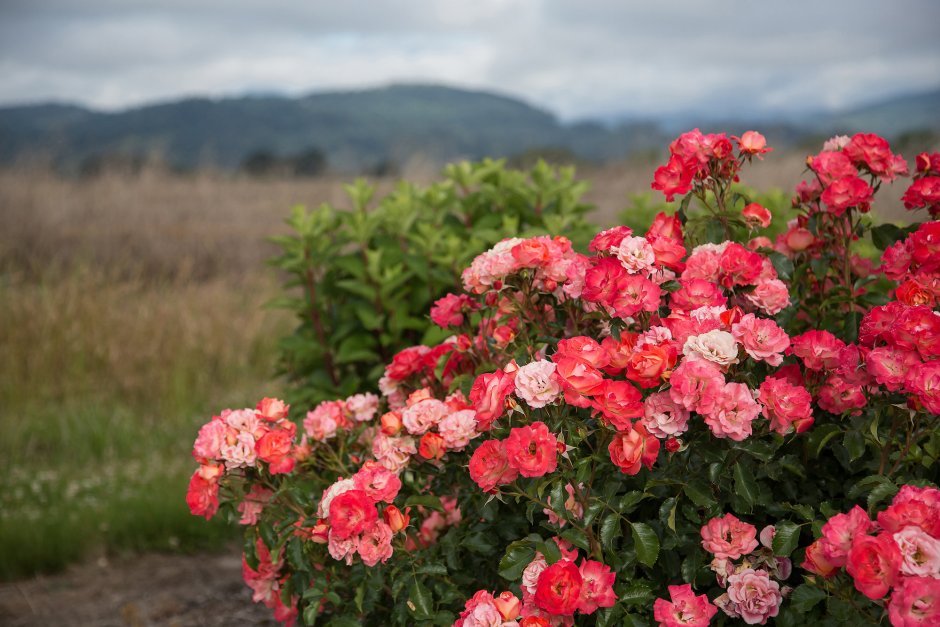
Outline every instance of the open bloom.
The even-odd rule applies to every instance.
[[[724,517],[710,519],[701,529],[702,545],[705,550],[722,559],[737,559],[753,551],[758,545],[756,526],[742,522],[731,513],[727,513]]]
[[[660,598],[654,602],[654,620],[659,621],[661,627],[706,627],[710,624],[711,618],[717,613],[718,608],[709,602],[707,595],[695,595],[690,584],[668,586],[670,601]]]
[[[543,422],[537,421],[528,426],[513,428],[505,441],[505,448],[509,465],[525,477],[538,477],[555,470],[557,466],[557,439]]]
[[[734,611],[748,624],[766,624],[767,620],[777,615],[783,598],[778,583],[770,578],[767,572],[762,570],[754,570],[749,568],[728,577],[728,596],[733,605]]]
[[[556,364],[546,360],[541,360],[532,362],[521,367],[516,371],[514,380],[516,394],[525,401],[531,408],[540,408],[555,401],[561,395],[561,386],[556,372]]]
[[[539,576],[534,597],[536,606],[554,615],[569,616],[573,615],[580,602],[583,582],[582,576],[578,568],[570,561],[563,559],[547,567]]]

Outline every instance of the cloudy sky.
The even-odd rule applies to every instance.
[[[495,90],[522,97],[567,119],[620,113],[642,115],[693,110],[748,113],[839,108],[896,94],[940,87],[940,2],[933,0],[791,0],[771,2],[756,0],[670,0],[666,1],[588,0],[345,0],[339,3],[316,0],[0,0],[0,105],[58,99],[110,110],[188,95],[236,95],[251,92],[272,92],[290,95],[340,88],[357,88],[400,82],[432,82]]]

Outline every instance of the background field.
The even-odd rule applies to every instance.
[[[194,467],[188,452],[198,427],[221,408],[250,405],[263,395],[277,395],[276,342],[292,325],[285,313],[264,308],[278,290],[278,277],[263,264],[275,249],[265,238],[283,231],[282,221],[293,204],[345,203],[341,179],[251,179],[206,172],[183,177],[150,167],[137,175],[106,174],[84,179],[64,179],[35,168],[0,172],[0,471],[5,479],[0,501],[0,579],[14,579],[83,559],[140,551],[189,551],[223,547],[235,534],[230,528],[191,517],[183,500],[187,480]],[[640,160],[580,172],[593,184],[587,199],[598,207],[593,216],[598,225],[613,224],[634,194],[647,192],[656,163]],[[773,155],[749,172],[744,182],[759,189],[791,189],[801,176],[803,155]],[[904,189],[898,184],[882,194],[895,201],[882,205],[882,218],[904,219],[896,199]],[[435,173],[415,170],[408,177],[428,181]],[[381,191],[392,187],[393,179],[375,179]]]

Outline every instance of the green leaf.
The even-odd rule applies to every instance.
[[[426,564],[417,568],[416,573],[435,576],[446,576],[448,572],[447,568],[443,564],[435,563]]]
[[[874,509],[875,505],[895,495],[898,491],[898,487],[892,483],[883,483],[874,487],[867,497],[867,502],[869,510]]]
[[[871,229],[871,233],[872,243],[879,249],[883,251],[891,246],[900,240],[905,238],[910,231],[901,228],[891,223],[886,223],[877,226]]]
[[[632,491],[627,493],[620,499],[620,506],[619,511],[623,514],[631,513],[641,501],[647,497],[645,493],[638,491]]]
[[[612,550],[614,540],[621,535],[621,517],[619,513],[612,513],[605,518],[601,524],[599,534],[602,547],[608,550]]]
[[[620,602],[627,606],[645,606],[650,604],[654,597],[652,589],[649,583],[643,579],[637,579],[632,581],[630,585],[618,597]]]
[[[749,509],[753,509],[759,495],[759,490],[752,471],[744,466],[741,462],[737,462],[734,467],[734,481],[736,494],[742,498],[747,505]]]
[[[775,534],[772,543],[772,548],[775,556],[787,557],[798,547],[800,535],[801,526],[789,521],[784,520],[776,523],[775,528]]]
[[[510,544],[499,564],[499,573],[501,577],[510,581],[516,580],[520,578],[524,570],[534,558],[536,551],[532,540],[526,538],[524,539],[515,541]]]
[[[815,458],[819,456],[822,450],[829,441],[838,434],[841,430],[839,426],[834,424],[824,424],[812,429],[805,445],[810,455]]]
[[[587,551],[591,548],[584,533],[577,529],[569,529],[561,533],[561,537],[569,541],[574,545]]]
[[[542,553],[548,564],[553,564],[561,559],[562,555],[558,544],[553,540],[550,539],[546,541],[537,543],[536,547],[538,551]]]
[[[405,500],[404,507],[415,506],[421,506],[441,512],[445,511],[439,497],[432,495],[414,495]]]
[[[851,429],[845,433],[843,440],[843,445],[846,449],[849,455],[849,461],[853,462],[861,458],[865,452],[865,439],[862,433],[857,430]]]
[[[806,613],[810,610],[827,596],[826,592],[819,588],[806,584],[801,584],[794,589],[790,596],[790,604],[798,613]]]
[[[716,501],[711,490],[708,485],[704,482],[696,479],[691,481],[684,486],[684,493],[697,507],[709,508],[716,504]]]
[[[657,560],[660,548],[660,542],[655,530],[645,523],[639,522],[631,522],[632,534],[635,549],[637,556],[639,562],[648,566],[653,566]]]
[[[419,581],[415,581],[410,588],[407,604],[410,609],[416,618],[429,618],[433,610],[433,599],[430,591]]]

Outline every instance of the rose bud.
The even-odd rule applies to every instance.
[[[673,437],[668,437],[665,442],[665,449],[670,453],[675,453],[681,448],[682,444],[681,440],[677,438]]]
[[[390,505],[384,510],[383,514],[385,522],[391,529],[394,534],[406,528],[410,522],[410,507],[406,509],[404,513],[394,505]]]
[[[498,597],[494,598],[494,604],[502,617],[503,621],[513,621],[520,615],[521,609],[521,601],[515,595],[508,591],[504,591]]]
[[[329,525],[327,520],[323,519],[319,519],[316,525],[310,529],[310,539],[316,543],[325,544],[329,543]]]
[[[442,458],[445,452],[444,440],[442,436],[437,433],[431,432],[427,432],[421,438],[418,451],[419,455],[429,460],[434,459],[438,460]]]
[[[381,425],[381,432],[388,436],[395,436],[402,430],[402,418],[400,412],[394,411],[385,413],[380,419]]]

